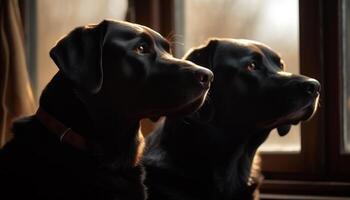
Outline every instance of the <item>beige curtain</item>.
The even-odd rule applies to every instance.
[[[33,113],[35,108],[35,104],[27,70],[25,54],[23,25],[20,13],[18,0],[0,0],[0,147],[4,145],[11,137],[11,124],[14,119],[24,115],[28,115]]]

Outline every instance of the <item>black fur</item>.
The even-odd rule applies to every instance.
[[[60,70],[49,83],[43,92],[40,99],[40,107],[78,134],[85,138],[88,144],[86,151],[82,151],[69,144],[59,142],[58,138],[39,121],[35,115],[16,121],[13,127],[14,137],[0,152],[0,198],[4,200],[9,199],[65,199],[142,200],[146,198],[143,182],[143,168],[138,162],[143,142],[139,132],[139,119],[146,117],[153,117],[192,112],[200,106],[205,98],[212,76],[211,72],[190,62],[173,58],[170,53],[168,42],[156,32],[144,26],[124,22],[104,21],[99,24],[82,27],[78,27],[57,43],[50,54]],[[170,94],[166,93],[169,88],[175,90]]]
[[[304,76],[288,74],[283,72],[283,63],[278,55],[267,46],[253,41],[226,39],[212,39],[205,45],[190,51],[185,58],[197,64],[207,67],[213,71],[215,76],[208,99],[198,112],[189,116],[176,118],[168,117],[162,127],[158,129],[148,138],[144,162],[147,172],[145,184],[148,188],[150,200],[214,200],[251,199],[255,198],[257,184],[251,181],[258,181],[259,177],[251,177],[251,166],[257,149],[266,139],[272,129],[280,126],[281,135],[286,134],[290,125],[311,117],[317,105],[320,87],[317,81]]]

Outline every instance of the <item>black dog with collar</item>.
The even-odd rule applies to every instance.
[[[84,199],[142,200],[146,198],[142,181],[143,171],[138,161],[142,153],[142,136],[139,132],[139,119],[147,117],[156,117],[167,115],[187,114],[196,110],[204,100],[213,76],[211,72],[190,62],[173,58],[170,51],[169,43],[160,35],[147,27],[126,22],[104,21],[99,24],[77,28],[60,40],[50,53],[52,58],[60,70],[49,83],[40,97],[40,109],[44,112],[38,111],[38,115],[22,119],[15,123],[13,129],[15,136],[0,152],[0,199]],[[73,138],[80,138],[80,144]]]

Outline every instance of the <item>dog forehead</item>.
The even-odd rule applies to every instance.
[[[108,25],[107,32],[107,39],[114,38],[116,37],[122,39],[126,39],[126,40],[135,38],[145,34],[148,35],[156,41],[163,43],[167,41],[166,39],[162,37],[159,33],[145,26],[137,24],[127,22],[123,21],[107,21]]]
[[[143,28],[144,31],[151,35],[155,38],[161,40],[165,40],[161,34],[148,27],[142,25],[138,25],[142,28]]]
[[[218,54],[226,57],[239,58],[240,58],[256,54],[263,54],[263,53],[260,48],[253,43],[253,41],[236,39],[221,39],[217,48],[217,49],[219,53]]]
[[[122,21],[107,21],[108,26],[107,31],[108,36],[114,37],[112,36],[118,36],[127,38],[131,38],[135,37],[143,32],[144,32],[144,28],[140,26],[140,25]]]
[[[248,54],[258,53],[262,54],[261,48],[263,47],[263,44],[256,41],[249,40],[245,39],[232,39],[228,41],[230,44],[231,48],[232,48],[237,51],[240,51],[241,53]]]
[[[250,55],[254,55],[259,54],[263,56],[264,57],[271,58],[274,60],[280,60],[280,55],[273,50],[267,45],[256,41],[244,39],[227,39],[229,40],[224,40],[224,43],[226,47],[227,48],[234,52],[237,52],[237,54]]]

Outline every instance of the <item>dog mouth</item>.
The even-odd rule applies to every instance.
[[[307,121],[312,118],[316,111],[319,105],[319,93],[317,93],[317,96],[305,105],[293,112],[287,115],[281,121],[280,119],[277,126],[276,126],[278,134],[282,137],[286,135],[287,135],[290,130],[292,125],[296,125],[301,122],[303,121]]]

